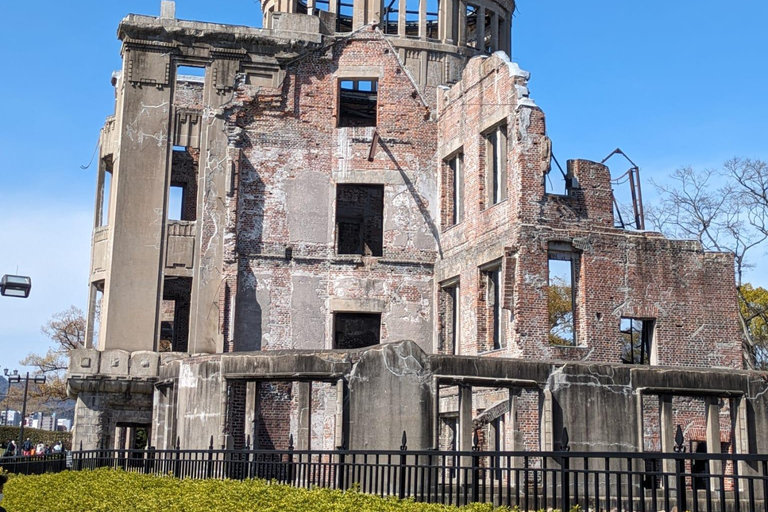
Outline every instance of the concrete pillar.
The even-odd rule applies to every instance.
[[[499,15],[494,11],[491,18],[491,48],[494,52],[500,49],[499,44]]]
[[[427,35],[426,28],[426,18],[427,4],[427,0],[419,0],[419,28],[418,33],[420,39],[426,39]]]
[[[459,12],[458,12],[457,35],[457,46],[462,46],[466,45],[467,26],[466,9],[466,0],[458,0],[458,6]]]
[[[155,349],[157,318],[160,301],[160,287],[166,230],[166,201],[171,152],[167,142],[171,120],[172,89],[169,85],[170,56],[166,53],[150,51],[126,43],[124,47],[123,78],[127,83],[120,93],[117,127],[120,141],[120,158],[115,159],[109,211],[109,233],[111,240],[108,257],[109,261],[103,298],[101,322],[104,339],[103,349],[119,349],[134,351]],[[142,117],[141,132],[153,137],[134,136],[135,121]],[[149,84],[149,80],[155,80],[150,87],[139,85]],[[158,145],[158,140],[167,141]]]
[[[470,451],[472,448],[472,438],[473,434],[472,427],[473,412],[472,397],[472,387],[465,385],[458,385],[459,405],[459,417],[457,437],[458,437],[458,447],[459,451]]]
[[[398,36],[405,37],[406,33],[406,18],[407,0],[398,0]]]
[[[674,453],[674,449],[675,443],[674,439],[676,426],[673,423],[673,409],[672,405],[673,395],[659,395],[659,401],[660,419],[659,419],[661,442],[661,449],[663,453]],[[663,471],[669,473],[674,473],[675,469],[675,461],[665,459],[663,462]],[[670,478],[668,483],[672,489],[675,485],[674,478]]]
[[[315,4],[315,0],[307,0],[307,12],[309,15],[313,15],[314,14]]]
[[[721,453],[720,431],[719,414],[720,410],[718,397],[708,397],[705,399],[706,415],[706,435],[707,449],[708,453],[718,454]],[[709,465],[710,474],[717,476],[722,474],[723,467],[721,461],[710,460]],[[720,480],[714,477],[710,479],[710,485],[713,490],[719,490]]]
[[[258,396],[260,388],[260,382],[256,381],[248,381],[246,385],[245,421],[245,433],[247,437],[250,437],[250,444],[252,448],[256,448],[257,438],[257,432],[256,428],[258,409],[257,410]]]
[[[449,44],[453,44],[455,40],[454,30],[455,24],[456,0],[443,0],[440,2],[439,23],[440,28],[441,26],[440,37],[443,43]]]
[[[472,387],[467,385],[458,385],[459,411],[459,415],[457,429],[457,446],[459,451],[471,451],[473,432],[472,425],[473,415],[472,392]],[[460,471],[459,475],[464,484],[469,484],[472,478],[471,471],[466,472]],[[472,457],[461,457],[461,466],[465,468],[471,467],[472,461]]]
[[[343,379],[339,379],[336,384],[336,402],[335,425],[335,439],[334,446],[337,448],[342,448],[346,447],[344,427],[344,412],[346,387]]]
[[[298,427],[297,438],[295,442],[295,448],[301,450],[311,450],[311,408],[312,382],[296,382],[294,385],[297,391],[298,411]]]
[[[732,420],[732,431],[734,434],[734,441],[733,452],[736,454],[745,454],[749,453],[749,432],[747,408],[747,402],[744,398],[730,399],[730,408]],[[739,475],[747,475],[755,473],[751,469],[748,464],[743,461],[738,461],[738,471]],[[739,480],[740,491],[746,492],[746,486],[744,480]]]
[[[540,435],[541,451],[554,451],[554,435],[553,412],[552,408],[553,404],[552,394],[550,390],[544,390],[540,395]]]
[[[175,1],[171,0],[161,0],[161,18],[168,19],[175,19]]]
[[[485,47],[485,21],[486,11],[485,7],[481,5],[477,7],[477,13],[476,36],[476,47],[482,51],[484,51]]]

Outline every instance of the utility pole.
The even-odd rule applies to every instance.
[[[21,417],[20,429],[17,449],[21,449],[23,441],[24,429],[24,424],[26,415],[26,411],[30,373],[26,371],[26,377],[24,378],[25,384]],[[18,374],[18,369],[9,374],[8,368],[4,372],[8,379],[9,384],[20,383],[22,379],[21,375]],[[41,384],[46,382],[46,375],[36,375],[32,377],[34,383]]]

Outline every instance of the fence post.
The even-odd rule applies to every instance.
[[[81,439],[79,448],[79,452],[73,452],[72,454],[73,462],[73,466],[74,470],[79,471],[82,469],[82,458],[83,446],[83,442]]]
[[[570,457],[567,453],[571,451],[568,445],[569,441],[567,430],[564,426],[561,438],[560,451],[563,453],[561,463],[561,482],[562,504],[562,510],[567,511],[571,509],[570,502],[570,476],[569,472],[570,466]],[[619,503],[619,509],[621,509],[621,505]]]
[[[292,484],[293,482],[293,469],[294,453],[293,455],[294,447],[294,441],[293,436],[291,433],[289,437],[288,454],[288,467],[285,473],[285,483]]]
[[[405,498],[406,472],[406,465],[407,439],[406,432],[404,429],[402,437],[402,443],[400,448],[401,452],[400,458],[399,473],[399,485],[398,496],[401,500]]]
[[[207,466],[206,473],[207,478],[211,479],[213,472],[213,462],[214,438],[212,434],[209,447]]]
[[[686,510],[686,501],[685,474],[685,458],[676,458],[675,472],[676,492],[677,510],[681,511]],[[681,427],[678,423],[676,431],[674,451],[679,454],[685,453],[686,449],[684,445],[684,438]],[[694,501],[698,498],[694,493]]]
[[[472,502],[478,502],[479,500],[479,453],[479,440],[476,428],[473,433],[472,446],[472,454],[471,458],[472,462]]]
[[[239,476],[241,481],[248,477],[247,473],[249,469],[250,437],[251,436],[247,436],[245,445],[239,458],[240,462]]]
[[[344,445],[337,447],[338,460],[337,467],[337,489],[342,490],[346,490],[345,481],[345,462]],[[311,459],[309,462],[311,463]]]
[[[181,438],[177,437],[177,441],[175,449],[174,466],[174,475],[177,479],[181,477],[181,460],[180,439]]]

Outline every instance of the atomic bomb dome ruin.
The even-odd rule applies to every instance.
[[[398,448],[404,430],[413,449],[469,449],[475,431],[484,447],[507,450],[554,449],[566,425],[574,450],[670,451],[676,424],[701,451],[768,452],[768,439],[754,434],[768,427],[766,382],[744,367],[732,254],[706,252],[694,241],[672,240],[643,228],[641,204],[632,227],[616,216],[610,169],[601,163],[570,159],[562,169],[553,159],[544,116],[529,89],[530,75],[508,57],[515,0],[262,0],[263,28],[178,20],[173,1],[163,1],[159,17],[129,14],[118,25],[123,65],[112,77],[116,107],[101,131],[91,266],[87,348],[72,353],[68,393],[77,399],[74,443],[86,447],[132,448],[141,433],[156,448],[244,447],[285,448],[291,436],[299,448]]]

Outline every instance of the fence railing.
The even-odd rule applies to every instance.
[[[765,499],[768,494],[768,455],[685,453],[680,444],[676,453],[571,452],[566,450],[549,452],[483,452],[476,448],[471,451],[410,451],[404,442],[401,450],[274,450],[244,449],[172,450],[82,450],[71,453],[71,469],[79,470],[109,467],[150,474],[169,474],[185,478],[249,479],[260,478],[297,487],[321,487],[345,490],[353,488],[368,493],[450,505],[484,502],[527,510],[553,509],[568,510],[577,505],[586,510],[664,511],[766,511]],[[49,463],[51,472],[63,470],[63,456],[49,456],[29,464]]]

